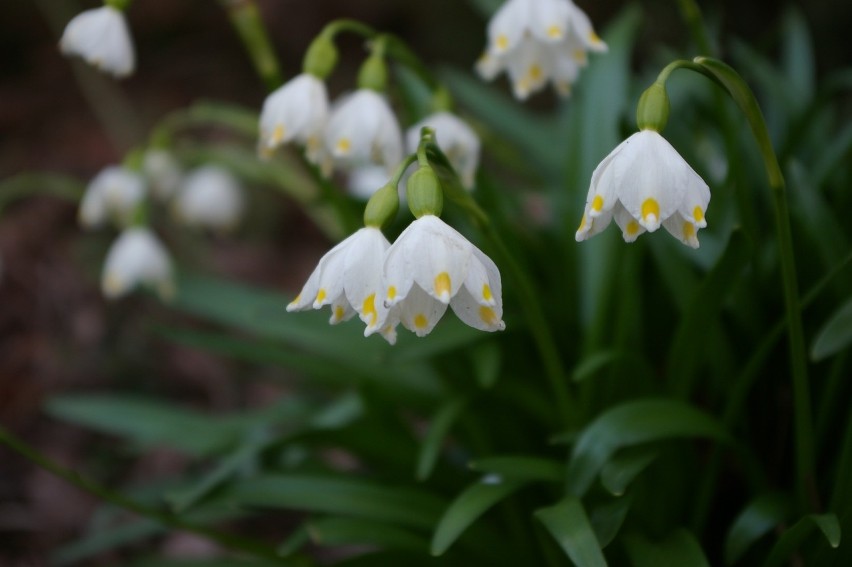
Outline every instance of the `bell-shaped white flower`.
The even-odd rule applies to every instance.
[[[588,51],[606,52],[607,46],[594,31],[590,21],[584,12],[569,0],[508,0],[495,14],[488,26],[489,43],[483,55],[477,64],[477,70],[484,79],[491,80],[504,70],[509,74],[515,96],[522,100],[541,89],[551,80],[559,95],[568,95],[572,84],[578,76],[580,68],[586,64]]]
[[[434,130],[436,142],[460,177],[463,185],[467,188],[472,188],[475,182],[475,174],[478,166],[480,153],[480,140],[472,128],[454,114],[447,112],[436,112],[408,129],[406,133],[408,150],[412,153],[416,151],[420,140],[420,132],[422,127],[428,127]]]
[[[155,289],[162,299],[169,299],[174,293],[175,289],[172,273],[172,264],[168,253],[160,241],[150,229],[143,227],[132,227],[123,231],[109,249],[105,262],[102,275],[102,291],[107,298],[112,299],[126,295],[138,285],[148,285]]]
[[[80,56],[88,63],[103,71],[118,77],[129,76],[135,69],[135,53],[129,30],[123,12],[113,7],[106,5],[101,7],[84,11],[77,15],[67,24],[60,41],[60,47],[63,54]]]
[[[198,226],[221,230],[230,230],[236,227],[242,217],[244,206],[243,191],[238,181],[224,168],[214,165],[204,165],[188,173],[172,204],[172,212],[181,221],[191,226]]]
[[[593,173],[583,217],[576,233],[576,241],[582,241],[600,232],[614,219],[622,231],[625,241],[632,242],[645,231],[653,232],[662,224],[672,235],[693,248],[698,248],[697,230],[706,226],[705,213],[710,200],[710,192],[708,186],[677,152],[657,131],[641,130],[622,142],[600,163]]]
[[[322,133],[328,118],[329,110],[328,95],[324,81],[309,73],[301,73],[269,95],[264,102],[260,119],[260,133],[259,148],[261,155],[267,155],[280,145],[291,142],[295,142],[306,147],[308,159],[315,163],[318,162],[318,151],[322,144]]]
[[[350,169],[371,163],[383,165],[390,174],[402,159],[403,150],[402,133],[396,117],[383,95],[369,89],[359,89],[336,103],[332,110],[324,135],[325,149],[336,163]]]
[[[502,289],[499,271],[493,261],[459,233],[436,216],[427,214],[411,223],[388,250],[384,265],[386,291],[384,303],[389,308],[393,309],[405,327],[422,336],[429,333],[443,314],[448,304],[463,322],[475,328],[486,331],[504,330],[505,324],[502,320]]]
[[[142,163],[142,171],[149,183],[153,195],[163,201],[170,199],[178,189],[183,180],[183,172],[181,167],[170,151],[154,149],[146,151]]]
[[[132,220],[135,211],[145,198],[147,193],[146,185],[142,176],[122,166],[109,166],[97,174],[88,185],[79,208],[79,221],[84,227],[93,228],[101,226],[108,220],[112,220],[119,226],[127,226]]]
[[[357,231],[341,242],[324,255],[299,294],[287,307],[287,311],[319,309],[326,305],[331,305],[331,325],[350,319],[356,312],[366,325],[365,337],[379,331],[390,344],[395,344],[396,336],[394,325],[386,325],[388,310],[383,303],[382,264],[390,244],[378,227],[368,226]]]

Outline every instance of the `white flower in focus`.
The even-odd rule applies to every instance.
[[[582,241],[602,231],[614,219],[622,231],[625,241],[632,242],[645,231],[653,232],[662,224],[672,235],[693,248],[698,248],[697,230],[706,226],[705,213],[710,200],[710,192],[708,186],[667,141],[655,130],[642,130],[632,135],[613,150],[594,170],[583,217],[576,233],[576,241]]]
[[[396,117],[385,99],[381,94],[369,89],[360,89],[337,102],[332,110],[324,135],[325,149],[335,162],[348,168],[366,165],[371,163],[383,165],[390,174],[402,159],[403,150],[402,133]]]
[[[386,291],[384,303],[400,320],[405,327],[421,336],[428,335],[443,314],[448,304],[462,321],[472,327],[486,331],[504,330],[505,324],[502,320],[502,291],[500,275],[495,263],[459,233],[434,215],[425,215],[410,224],[388,250],[384,265]]]
[[[325,254],[297,297],[287,307],[288,312],[310,309],[319,309],[326,305],[331,305],[331,325],[350,319],[356,312],[366,325],[365,337],[379,331],[390,344],[396,343],[395,325],[386,325],[388,310],[383,303],[382,264],[390,244],[378,228],[368,226],[355,232]]]
[[[488,26],[489,44],[476,66],[479,73],[485,80],[491,80],[504,70],[509,74],[515,96],[522,100],[541,89],[551,80],[559,95],[568,96],[581,67],[587,65],[587,51],[603,52],[607,50],[606,44],[596,35],[586,14],[569,0],[508,0],[495,14]]]
[[[416,151],[420,140],[420,132],[422,127],[428,127],[434,130],[436,142],[460,177],[463,185],[469,189],[473,187],[480,154],[480,141],[475,132],[462,120],[450,112],[436,112],[408,129],[406,134],[408,150],[412,153]]]
[[[81,224],[88,228],[95,228],[100,226],[109,219],[114,221],[120,226],[126,226],[132,221],[133,215],[137,208],[145,199],[147,191],[144,179],[138,174],[122,166],[109,166],[97,174],[88,185],[81,202],[78,216]]]
[[[181,221],[191,226],[201,226],[219,230],[229,230],[235,228],[241,218],[244,207],[242,188],[236,179],[224,168],[214,165],[204,165],[188,173],[172,204],[172,212]]]
[[[116,77],[126,77],[135,70],[135,57],[133,44],[123,12],[113,7],[105,6],[84,11],[77,15],[67,24],[60,41],[60,47],[63,54],[79,56],[95,67]]]
[[[320,78],[308,73],[302,73],[292,79],[269,95],[264,102],[260,119],[260,131],[259,150],[262,155],[267,155],[280,145],[293,141],[306,147],[307,158],[314,163],[318,163],[322,141],[321,137],[329,112],[328,96],[325,84]]]
[[[152,194],[161,200],[165,201],[172,197],[183,181],[183,170],[170,152],[163,150],[148,150],[143,157],[142,171],[148,180]]]
[[[132,227],[123,231],[112,245],[107,255],[102,275],[102,291],[107,298],[114,299],[125,295],[141,284],[153,287],[163,300],[169,299],[175,292],[172,276],[172,265],[167,251],[152,231],[143,227]]]

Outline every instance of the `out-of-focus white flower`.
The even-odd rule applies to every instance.
[[[123,231],[112,245],[107,255],[102,275],[102,291],[107,298],[114,299],[125,295],[141,284],[153,287],[163,300],[168,299],[174,294],[175,288],[172,276],[172,266],[168,252],[152,231],[144,227],[132,227]]]
[[[384,166],[370,164],[352,169],[348,173],[346,187],[349,194],[357,198],[367,200],[380,188],[388,182],[388,173]]]
[[[408,129],[406,134],[408,150],[412,153],[416,151],[420,140],[420,132],[422,127],[429,127],[435,131],[435,141],[447,157],[453,167],[459,175],[464,186],[469,189],[473,187],[480,154],[480,140],[472,128],[454,114],[447,112],[436,112]]]
[[[593,173],[583,217],[576,233],[576,241],[582,241],[602,231],[614,217],[626,242],[632,242],[645,231],[654,232],[661,224],[675,237],[694,249],[698,247],[697,231],[706,226],[705,213],[710,200],[710,192],[708,186],[667,141],[655,130],[642,130],[632,135],[613,150],[598,166]]]
[[[175,193],[183,181],[183,172],[179,164],[171,153],[165,150],[148,150],[143,157],[142,171],[148,180],[153,195],[164,201],[170,199]]]
[[[332,110],[324,135],[325,149],[336,163],[348,169],[372,163],[383,165],[390,174],[402,159],[403,146],[401,129],[395,115],[384,97],[377,92],[369,89],[359,89],[336,103]]]
[[[436,216],[427,214],[412,222],[387,251],[384,268],[386,290],[384,303],[406,328],[421,336],[428,335],[443,315],[448,304],[462,321],[472,327],[486,331],[504,330],[505,324],[502,320],[502,289],[499,271],[493,261],[459,233]]]
[[[126,226],[130,223],[137,208],[145,199],[147,191],[144,179],[138,174],[122,166],[109,166],[97,174],[89,184],[81,202],[79,210],[79,220],[82,225],[88,228],[94,228],[100,226],[110,218],[120,226]]]
[[[172,204],[172,212],[181,221],[191,226],[201,226],[219,230],[229,230],[235,228],[242,216],[244,207],[242,189],[236,178],[223,168],[215,165],[204,165],[188,173]]]
[[[302,73],[292,79],[269,95],[264,102],[260,119],[260,131],[259,150],[261,155],[267,155],[280,145],[293,141],[306,147],[307,158],[314,163],[321,163],[322,133],[328,118],[329,110],[327,90],[323,81],[310,73]]]
[[[504,70],[509,74],[515,96],[522,100],[541,89],[551,80],[559,95],[568,96],[581,67],[587,65],[587,51],[603,52],[607,50],[606,44],[597,36],[587,15],[569,0],[508,0],[494,15],[488,26],[489,44],[476,66],[481,76],[487,80],[491,80]]]
[[[63,54],[80,56],[88,63],[99,69],[116,77],[124,77],[131,74],[135,67],[135,53],[129,30],[123,12],[113,7],[105,6],[84,11],[77,15],[67,24],[60,41],[60,47]]]
[[[357,231],[326,253],[308,279],[301,292],[287,307],[287,311],[305,310],[310,308],[319,309],[326,305],[331,305],[331,325],[350,319],[356,312],[366,325],[365,337],[379,331],[390,344],[396,343],[396,333],[394,327],[386,324],[388,310],[383,303],[382,264],[390,244],[377,227],[368,226]]]

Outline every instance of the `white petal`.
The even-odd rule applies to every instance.
[[[389,168],[395,167],[402,158],[402,135],[397,119],[384,98],[379,94],[368,89],[361,89],[341,101],[332,111],[324,136],[326,150],[334,159],[347,166],[356,166],[371,163],[379,163]]]
[[[502,287],[500,273],[495,263],[486,255],[477,248],[473,247],[472,256],[464,286],[470,296],[480,305],[493,307],[502,304]]]
[[[530,29],[533,35],[538,39],[545,42],[557,42],[564,39],[568,31],[567,27],[571,11],[567,3],[563,0],[536,0],[531,3],[531,14]]]
[[[407,130],[407,144],[409,152],[415,152],[419,143],[420,131],[424,126],[432,128],[435,132],[435,140],[461,178],[463,185],[468,188],[472,187],[479,160],[480,148],[480,141],[473,129],[455,115],[448,112],[439,112],[429,116]]]
[[[129,225],[137,208],[145,198],[147,191],[144,179],[136,173],[126,168],[119,166],[110,166],[105,168],[95,176],[89,184],[81,204],[80,221],[84,226],[95,227],[100,225],[109,218],[113,219],[117,225],[123,227]]]
[[[528,0],[509,0],[500,7],[489,22],[488,29],[489,44],[488,51],[494,54],[502,54],[513,50],[524,35],[529,21],[529,13]]]
[[[568,4],[570,13],[569,18],[571,35],[583,44],[589,51],[604,52],[608,50],[607,46],[594,31],[591,22],[585,12],[569,1]]]
[[[621,229],[625,242],[633,242],[646,230],[624,207],[619,201],[613,209],[613,215],[617,224]]]
[[[400,321],[404,327],[413,332],[419,337],[429,334],[446,311],[447,305],[435,299],[425,292],[419,286],[413,285],[404,302],[399,305],[398,310]]]
[[[385,290],[383,282],[382,271],[385,256],[390,244],[378,228],[366,227],[354,233],[352,242],[346,251],[343,268],[344,289],[346,298],[358,313],[362,321],[371,329],[382,325],[388,311],[383,302]]]
[[[463,322],[472,327],[481,330],[491,332],[505,329],[505,324],[502,320],[502,305],[488,306],[482,305],[470,294],[466,288],[462,288],[459,292],[453,299],[450,305],[452,309]]]
[[[233,229],[241,218],[244,206],[242,190],[238,181],[226,169],[213,165],[207,165],[197,168],[188,174],[173,204],[173,211],[180,220],[191,226],[200,226],[223,230]]]
[[[697,237],[697,229],[692,219],[686,218],[679,214],[675,214],[663,221],[663,225],[670,234],[688,246],[696,249],[700,246]]]
[[[135,227],[123,231],[110,248],[105,261],[102,277],[102,289],[107,298],[116,298],[124,295],[141,283],[154,286],[165,300],[173,291],[172,270],[169,255],[157,237],[147,228]]]
[[[60,41],[60,48],[64,54],[80,56],[88,63],[103,71],[121,78],[132,73],[135,66],[135,57],[133,45],[124,15],[121,11],[109,6],[102,7],[84,11],[77,15],[67,24]]]
[[[305,73],[295,77],[269,95],[264,102],[260,120],[260,139],[261,147],[270,150],[282,144],[294,141],[305,144],[313,137],[319,137],[328,117],[328,97],[325,84],[315,76]]]

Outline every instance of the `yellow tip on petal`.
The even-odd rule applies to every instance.
[[[602,43],[602,41],[600,37],[593,31],[592,30],[589,34],[588,38],[591,44],[598,44]]]
[[[704,211],[698,206],[696,206],[693,212],[693,217],[696,223],[701,223],[704,219]]]
[[[685,220],[683,227],[683,234],[684,240],[689,241],[695,238],[696,234],[695,227],[691,222]]]
[[[546,32],[548,37],[552,39],[561,39],[564,33],[561,27],[557,25],[552,25],[548,27]]]
[[[321,288],[318,292],[316,297],[315,300],[316,303],[321,303],[325,300],[327,296],[327,291],[323,288]]]
[[[428,320],[425,315],[421,314],[416,315],[414,319],[414,326],[418,329],[425,329],[428,325]]]
[[[340,138],[336,144],[336,149],[337,153],[344,155],[348,154],[351,150],[351,141],[347,138]]]
[[[660,207],[658,202],[654,198],[649,198],[642,203],[641,210],[641,215],[642,219],[647,221],[652,219],[655,223],[659,221],[660,217]]]
[[[109,297],[113,297],[119,294],[123,291],[124,285],[121,279],[114,274],[108,274],[104,280],[103,285],[104,294]]]
[[[272,140],[273,144],[279,144],[283,140],[285,132],[284,126],[279,124],[275,128],[272,135]]]
[[[540,65],[534,63],[529,67],[528,72],[529,76],[532,81],[537,81],[541,79],[543,73]]]
[[[498,49],[502,51],[508,49],[509,45],[509,38],[504,34],[500,34],[496,39],[495,44]]]
[[[479,314],[482,321],[487,325],[492,326],[497,320],[497,316],[493,309],[489,307],[482,306],[479,310]]]
[[[387,291],[387,300],[392,301],[394,300],[397,294],[397,290],[396,290],[395,286],[389,286],[388,290]]]
[[[374,327],[376,324],[378,315],[374,305],[375,297],[375,292],[364,299],[362,307],[362,315],[365,317],[369,316],[370,320],[368,324],[369,327]]]
[[[587,62],[587,56],[585,50],[581,49],[576,49],[573,53],[573,57],[576,62],[582,65]]]
[[[599,195],[596,195],[593,200],[591,206],[591,210],[599,214],[603,209],[604,203],[603,197]]]
[[[340,305],[335,305],[333,311],[334,319],[338,322],[342,320],[345,314],[345,309]]]
[[[491,301],[493,297],[491,290],[488,284],[484,284],[483,287],[482,295],[484,300],[487,301]]]
[[[628,236],[632,237],[636,236],[639,231],[639,225],[636,221],[632,220],[627,224],[625,231]]]
[[[451,280],[449,274],[446,272],[442,272],[434,279],[434,288],[435,294],[441,301],[446,302],[450,300],[451,284]]]

